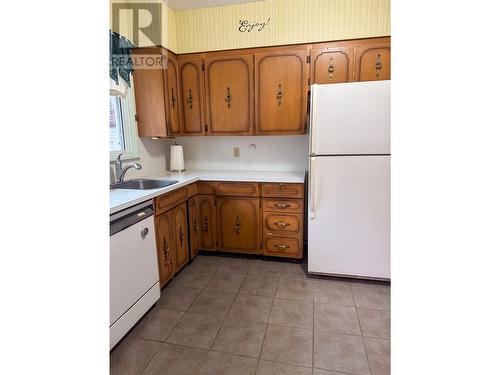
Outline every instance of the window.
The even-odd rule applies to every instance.
[[[109,134],[110,160],[113,161],[120,153],[124,153],[122,159],[139,158],[137,128],[135,118],[135,105],[133,87],[133,79],[129,88],[125,90],[125,95],[119,96],[119,91],[111,90],[109,101],[110,108],[109,113]],[[123,81],[120,81],[121,87],[127,84]]]

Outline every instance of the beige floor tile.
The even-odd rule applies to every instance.
[[[247,259],[236,259],[228,258],[223,262],[222,262],[218,270],[224,272],[242,273],[245,274],[248,272],[252,265],[255,261]]]
[[[266,329],[266,323],[262,322],[258,322],[236,319],[227,319],[223,324],[210,350],[221,352],[258,358],[259,356]]]
[[[386,310],[378,310],[357,308],[358,315],[361,326],[362,334],[365,336],[380,338],[390,338],[390,311]]]
[[[278,262],[269,261],[265,261],[261,260],[262,261],[258,261],[253,264],[249,271],[250,274],[268,274],[276,276],[276,275],[280,276],[282,269],[282,263]]]
[[[110,360],[110,375],[136,375],[141,374],[144,369],[153,356],[159,349],[162,344],[159,342],[139,339],[131,336],[129,336],[111,353]]]
[[[277,290],[276,297],[302,300],[313,301],[314,291],[313,285],[314,281],[306,280],[288,279],[282,278],[279,281]]]
[[[320,369],[315,368],[313,371],[313,375],[346,375],[346,373],[343,373],[332,371]]]
[[[134,337],[160,341],[164,341],[169,334],[185,313],[181,311],[165,309],[154,307],[131,333]]]
[[[282,267],[281,278],[286,278],[307,279],[307,276],[304,270],[304,268],[302,264],[298,263],[299,264],[293,263],[282,263]]]
[[[312,330],[299,328],[282,326],[269,324],[267,330],[260,359],[308,367],[312,367],[312,342],[313,334]]]
[[[238,293],[230,309],[228,317],[255,321],[268,322],[269,316],[273,302],[273,298],[269,297],[250,295]]]
[[[312,368],[302,367],[291,365],[273,362],[260,360],[258,364],[256,375],[312,375]]]
[[[172,285],[164,288],[161,294],[161,298],[157,301],[157,306],[161,308],[166,308],[183,311],[186,311],[195,299],[201,290],[202,289],[197,288],[193,288],[185,287],[178,285]]]
[[[215,291],[204,289],[198,296],[190,307],[188,312],[193,313],[216,315],[224,318],[231,306],[233,302],[236,295],[235,293],[229,293],[221,291]]]
[[[245,277],[245,273],[239,273],[223,271],[220,270],[215,273],[210,281],[206,287],[207,290],[230,292],[236,293],[239,289]]]
[[[390,289],[387,285],[368,284],[359,282],[355,283],[354,282],[351,284],[355,302],[357,307],[377,309],[390,310]]]
[[[214,272],[210,271],[201,271],[187,267],[188,268],[183,269],[179,274],[175,276],[174,280],[171,282],[172,286],[181,286],[195,288],[204,288],[208,283],[213,276]]]
[[[221,266],[223,262],[221,257],[213,256],[198,255],[192,262],[189,267],[198,271],[205,272],[215,272]]]
[[[314,329],[317,330],[350,334],[361,335],[361,333],[356,312],[356,308],[352,306],[348,306],[328,304],[315,303],[314,308]]]
[[[309,301],[294,300],[288,299],[276,298],[274,302],[269,320],[269,323],[280,325],[293,326],[295,327],[313,329],[313,302]]]
[[[201,370],[200,375],[254,375],[257,364],[257,359],[249,358],[210,351],[206,361]]]
[[[240,293],[256,295],[274,297],[278,283],[279,278],[279,274],[272,275],[272,274],[254,274],[249,273],[244,280],[239,292]]]
[[[314,301],[321,303],[336,304],[354,306],[354,301],[353,296],[351,290],[350,282],[324,281],[314,281]]]
[[[171,343],[205,349],[208,349],[211,345],[222,323],[223,319],[215,316],[190,313],[188,311],[167,338],[166,342]]]
[[[319,368],[359,375],[369,375],[370,373],[364,347],[363,341],[361,336],[349,335],[320,331],[315,331],[314,336],[314,366]]]
[[[371,375],[390,375],[390,340],[364,337],[368,359],[371,372]]]
[[[168,344],[163,344],[160,350],[155,355],[148,365],[142,375],[162,375],[166,374],[171,375],[197,375],[199,372],[209,352],[206,350],[184,347]]]

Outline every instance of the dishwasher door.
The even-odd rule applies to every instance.
[[[142,208],[111,224],[113,234],[113,225],[121,226],[120,231],[111,235],[110,240],[110,327],[123,315],[154,286],[159,282],[159,278],[155,240],[154,219],[151,208]],[[134,220],[135,215],[141,221]]]

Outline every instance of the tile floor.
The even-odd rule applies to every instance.
[[[333,375],[338,374],[381,375],[390,373],[390,286],[360,282],[322,280],[307,278],[300,264],[200,255],[177,276],[163,291],[159,302],[111,354],[111,374],[122,375],[148,374],[254,375]]]

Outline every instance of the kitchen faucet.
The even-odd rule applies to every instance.
[[[123,182],[125,174],[129,169],[133,168],[137,170],[143,169],[141,168],[143,167],[139,164],[134,162],[127,164],[124,168],[121,159],[123,153],[120,153],[117,158],[115,162],[115,174],[117,181],[115,182]]]

